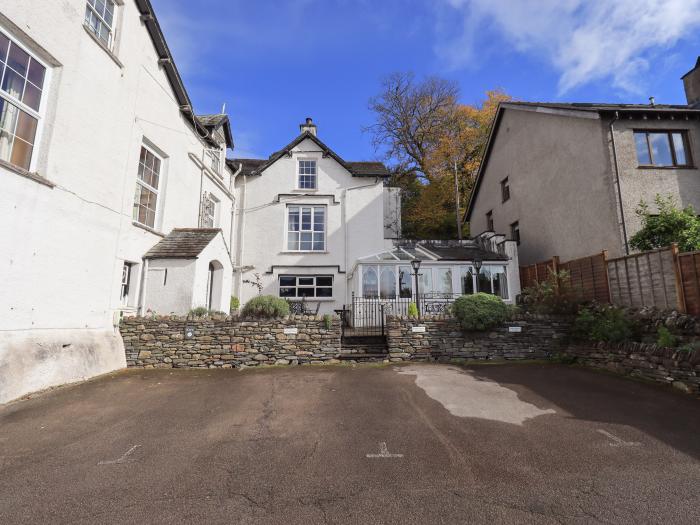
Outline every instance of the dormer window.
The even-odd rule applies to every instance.
[[[317,189],[317,166],[315,160],[299,160],[298,167],[298,189]]]

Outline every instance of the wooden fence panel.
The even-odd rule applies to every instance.
[[[602,253],[570,261],[564,262],[559,264],[559,269],[569,272],[572,287],[579,293],[584,300],[589,301],[610,302],[610,295],[608,281],[606,261],[606,255],[604,251]]]
[[[679,287],[682,292],[681,302],[684,307],[686,312],[696,316],[700,315],[700,252],[692,252],[688,253],[678,254],[677,261],[679,272]]]
[[[623,306],[637,307],[648,306],[653,306],[664,309],[676,309],[679,303],[676,282],[675,256],[672,248],[657,250],[630,255],[606,261],[609,279],[610,295],[612,303]]]
[[[551,271],[553,271],[555,267],[555,259],[550,259],[545,261],[526,266],[521,266],[520,270],[521,288],[524,289],[533,285],[538,282],[546,281]]]

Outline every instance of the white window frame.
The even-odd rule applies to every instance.
[[[223,179],[222,172],[221,151],[217,149],[205,149],[205,166],[219,177]],[[213,163],[216,163],[216,167],[212,166]]]
[[[318,163],[317,159],[311,158],[301,158],[297,160],[296,189],[300,190],[309,191],[313,191],[318,189]],[[313,162],[315,174],[302,174],[301,172],[302,162]],[[308,177],[314,176],[314,183],[313,187],[303,187],[301,183],[301,176]]]
[[[218,228],[218,213],[220,201],[212,192],[205,192],[202,199],[202,210],[201,227],[206,228]],[[207,224],[210,220],[211,225]]]
[[[154,212],[154,223],[152,226],[141,222],[136,218],[133,217],[133,207],[135,201],[132,202],[132,220],[137,223],[147,228],[157,230],[159,226],[159,222],[160,212],[162,204],[161,199],[161,187],[162,189],[164,184],[165,164],[165,156],[160,153],[145,141],[141,143],[137,160],[136,173],[136,184],[142,186],[150,191],[154,192],[156,196],[156,206]],[[160,160],[160,171],[158,175],[159,188],[154,188],[141,179],[138,174],[138,162],[140,162],[141,147],[145,149]]]
[[[85,0],[86,10],[85,14],[87,15],[87,11],[89,10],[97,17],[98,21],[105,25],[109,30],[109,36],[108,41],[106,44],[93,29],[84,17],[83,23],[87,30],[91,32],[99,42],[113,52],[114,50],[114,45],[116,38],[116,31],[118,12],[121,5],[120,0],[101,0],[105,2],[111,2],[114,6],[111,25],[99,14],[91,4],[89,0]]]
[[[35,172],[37,168],[38,151],[42,142],[44,122],[45,121],[47,104],[47,94],[50,88],[52,74],[53,72],[52,67],[29,48],[12,35],[13,34],[0,24],[0,32],[6,36],[12,43],[30,55],[32,59],[37,61],[45,70],[44,81],[41,90],[41,97],[39,107],[39,112],[33,109],[0,88],[0,98],[17,107],[37,120],[37,125],[28,172]],[[3,79],[0,78],[0,87]],[[17,166],[19,170],[24,168]],[[2,71],[0,71],[0,77],[2,76]]]
[[[327,253],[327,247],[328,205],[309,205],[289,204],[285,211],[285,234],[284,241],[285,251],[297,253]],[[318,232],[314,230],[315,222],[315,215],[314,210],[318,208],[323,209],[323,249],[319,250],[313,248],[314,241],[313,235]],[[299,231],[294,231],[290,230],[290,213],[292,209],[299,209]],[[302,224],[303,209],[311,208],[311,230],[301,230]],[[312,233],[312,249],[310,250],[301,250],[301,233]],[[289,235],[292,233],[299,233],[299,249],[291,249],[289,243]]]
[[[335,281],[332,275],[320,275],[322,274],[303,275],[293,274],[295,275],[281,274],[278,278],[278,296],[285,299],[292,300],[299,300],[303,299],[310,300],[332,300]],[[295,286],[282,286],[281,282],[282,278],[295,278]],[[297,294],[294,296],[282,296],[282,288],[294,288]],[[322,286],[318,285],[317,278],[331,278],[331,286]],[[297,293],[301,289],[314,289],[314,295],[308,296],[302,296]],[[325,289],[330,288],[332,294],[328,296],[321,296],[317,295],[317,290],[320,288]],[[313,284],[300,284],[300,279],[313,279]]]

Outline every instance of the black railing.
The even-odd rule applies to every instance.
[[[344,336],[385,336],[386,317],[391,315],[408,316],[411,312],[410,304],[416,305],[419,316],[444,314],[448,312],[450,305],[462,294],[442,293],[435,293],[421,294],[417,297],[393,298],[369,297],[352,297],[352,303],[341,310],[337,311],[341,317]]]

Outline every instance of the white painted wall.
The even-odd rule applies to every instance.
[[[245,279],[254,280],[254,273],[260,273],[264,287],[263,294],[279,295],[279,274],[302,275],[334,275],[334,294],[332,300],[314,299],[313,303],[322,302],[321,312],[331,312],[348,301],[349,293],[346,282],[346,273],[360,257],[381,251],[392,244],[384,238],[384,187],[382,181],[374,178],[353,177],[346,169],[331,157],[324,157],[316,143],[307,139],[293,148],[292,157],[284,156],[259,175],[236,179],[236,191],[239,204],[238,224],[244,224],[238,234],[238,247],[242,252],[234,266],[250,268],[236,274],[235,291],[243,304],[258,293],[255,287],[241,282]],[[326,253],[295,253],[287,251],[286,236],[287,205],[327,205]],[[297,190],[297,163],[300,158],[317,160],[317,190]]]
[[[0,301],[0,322],[0,384],[21,381],[10,393],[0,394],[0,401],[65,380],[102,373],[125,365],[122,349],[108,338],[95,337],[95,331],[112,334],[115,315],[120,312],[120,273],[124,260],[140,263],[142,255],[160,240],[160,236],[132,224],[132,208],[141,143],[147,141],[163,153],[164,160],[159,217],[155,229],[165,234],[175,227],[197,227],[199,219],[200,196],[204,187],[218,195],[221,205],[220,216],[225,238],[229,238],[231,200],[226,193],[228,171],[221,185],[212,184],[192,157],[201,159],[205,145],[182,116],[151,41],[133,1],[125,0],[120,9],[115,53],[122,67],[83,30],[85,0],[3,2],[0,27],[52,66],[42,109],[41,135],[31,169],[57,185],[51,189],[0,166],[3,190],[0,194]],[[84,355],[76,349],[88,347],[93,356],[92,366],[72,375],[67,370]],[[63,348],[56,356],[49,352],[26,353],[39,333],[49,348]],[[40,375],[47,380],[16,378],[18,370],[45,369],[51,370]],[[51,343],[51,332],[56,331],[55,343]],[[20,369],[11,363],[21,359]]]

